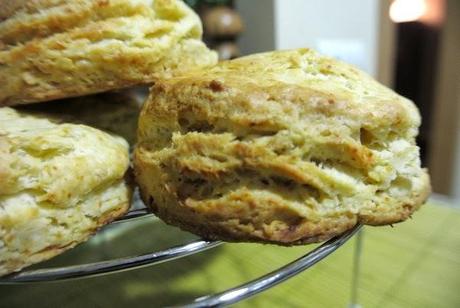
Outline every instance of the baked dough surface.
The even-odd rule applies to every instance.
[[[211,69],[191,71],[179,77],[158,82],[152,87],[150,96],[141,113],[138,132],[138,144],[134,159],[136,177],[144,199],[163,220],[210,239],[269,242],[286,245],[323,241],[360,223],[375,225],[391,224],[405,220],[425,201],[431,189],[426,169],[420,168],[419,149],[414,142],[421,121],[418,111],[413,103],[381,85],[366,74],[349,65],[304,49],[257,54],[222,63]]]
[[[124,177],[129,164],[127,143],[123,139],[83,125],[65,124],[56,124],[43,117],[26,115],[4,106],[0,111],[0,276],[18,270],[24,267],[50,258],[84,241],[100,227],[125,213],[130,204],[131,190]]]
[[[201,40],[202,28],[199,17],[180,0],[81,0],[75,1],[53,0],[32,0],[28,1],[7,1],[0,3],[0,74],[0,106],[21,104],[82,95],[149,83],[161,76],[169,76],[184,69],[214,65],[218,59],[216,53],[208,50]]]
[[[29,114],[45,115],[56,121],[61,122],[87,125],[116,135],[124,138],[130,146],[134,146],[136,142],[136,132],[138,119],[141,107],[146,98],[143,94],[138,91],[130,89],[110,92],[101,93],[93,95],[71,98],[35,104],[22,105],[17,107],[18,110],[23,111]]]

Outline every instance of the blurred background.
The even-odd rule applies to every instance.
[[[245,307],[460,307],[460,191],[460,0],[186,0],[203,18],[206,42],[219,53],[223,60],[257,52],[302,47],[309,47],[356,65],[399,93],[413,100],[421,111],[423,122],[418,139],[423,165],[429,168],[435,193],[424,207],[405,223],[377,228],[365,227],[360,236],[349,241],[336,252],[307,271],[264,293],[234,306]],[[276,269],[307,253],[314,245],[288,248],[253,244],[225,244],[209,251],[156,266],[91,279],[45,284],[0,286],[0,307],[160,307],[186,303],[197,297],[221,291],[244,283]],[[156,220],[146,218],[129,224],[110,226],[87,243],[34,268],[68,265],[146,253],[190,241],[195,237]]]

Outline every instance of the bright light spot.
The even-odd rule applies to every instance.
[[[392,21],[397,23],[415,21],[421,18],[425,14],[427,9],[427,5],[425,0],[394,0],[390,7],[390,17]]]

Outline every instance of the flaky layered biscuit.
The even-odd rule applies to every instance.
[[[82,0],[74,1],[52,0],[29,0],[16,3],[9,1],[0,4],[0,64],[0,106],[42,101],[99,92],[151,82],[159,76],[170,76],[180,70],[212,65],[218,60],[216,54],[208,50],[201,41],[202,29],[198,16],[180,0]]]
[[[360,223],[375,225],[391,224],[405,220],[424,202],[430,191],[429,178],[426,171],[420,167],[419,150],[415,143],[421,118],[413,103],[381,85],[364,73],[351,66],[305,49],[258,54],[222,63],[212,69],[191,71],[180,77],[156,83],[141,113],[134,161],[137,180],[144,200],[165,221],[210,239],[268,242],[286,245],[323,241]]]
[[[84,241],[100,227],[126,212],[130,202],[131,191],[124,178],[129,163],[127,143],[122,139],[84,125],[64,124],[56,124],[44,118],[22,114],[10,108],[0,108],[0,276],[18,270],[24,267],[50,258]]]

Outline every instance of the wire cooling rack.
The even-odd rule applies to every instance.
[[[223,242],[217,241],[196,240],[185,244],[146,254],[115,259],[92,263],[54,268],[49,268],[34,270],[27,270],[0,278],[0,285],[48,282],[75,279],[80,279],[135,269],[174,260],[207,250],[223,244]],[[266,290],[304,271],[326,257],[340,247],[360,229],[362,225],[357,225],[352,229],[326,242],[294,261],[259,278],[219,293],[198,298],[187,304],[179,307],[212,307],[229,305],[250,297]],[[131,210],[123,217],[112,224],[126,223],[135,219],[153,215],[146,207]]]

